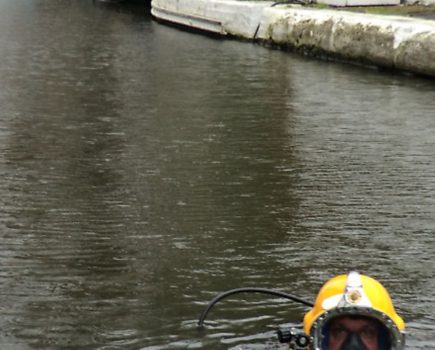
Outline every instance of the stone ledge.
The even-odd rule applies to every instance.
[[[317,56],[328,57],[394,69],[435,77],[435,22],[426,20],[396,16],[389,16],[366,14],[355,12],[308,8],[299,6],[272,6],[272,2],[217,0],[152,0],[152,15],[159,19],[194,28],[280,46]],[[170,13],[170,17],[161,14]],[[219,25],[207,25],[211,23]]]

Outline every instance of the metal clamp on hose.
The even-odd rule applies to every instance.
[[[291,349],[298,350],[307,349],[310,343],[310,337],[306,335],[303,331],[295,328],[280,328],[277,332],[278,338],[281,343],[288,343]]]

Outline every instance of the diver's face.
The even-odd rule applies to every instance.
[[[375,320],[372,320],[364,318],[354,318],[343,316],[331,321],[330,327],[329,344],[329,350],[345,350],[349,349],[362,350],[378,350],[378,328]]]

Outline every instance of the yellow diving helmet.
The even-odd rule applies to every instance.
[[[404,336],[405,324],[401,317],[397,315],[388,292],[379,282],[372,278],[355,272],[351,272],[347,275],[339,275],[326,282],[320,290],[318,294],[313,308],[304,315],[304,330],[307,335],[311,337],[311,349],[316,350],[323,350],[328,349],[328,324],[331,320],[340,316],[359,316],[373,318],[379,321],[385,329],[382,349],[396,350],[403,349],[405,341]]]

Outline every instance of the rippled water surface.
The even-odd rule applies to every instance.
[[[435,225],[435,82],[313,60],[236,41],[219,40],[154,23],[143,6],[112,5],[96,1],[0,0],[0,344],[2,349],[224,349],[233,348],[266,349],[278,347],[274,333],[279,324],[299,324],[306,307],[266,296],[241,295],[219,303],[208,316],[206,329],[198,331],[195,321],[209,300],[222,291],[243,286],[270,288],[290,292],[312,301],[322,283],[335,274],[355,269],[380,279],[390,291],[400,314],[407,320],[409,349],[435,349],[434,239]]]

